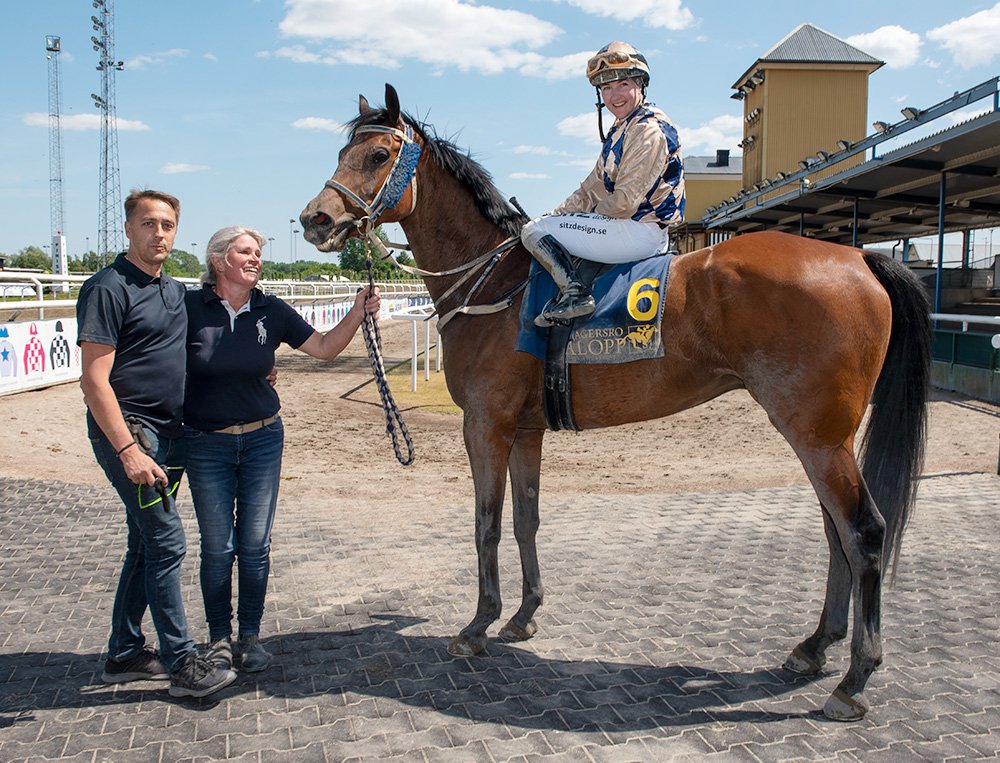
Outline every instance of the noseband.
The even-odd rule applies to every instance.
[[[410,125],[404,123],[404,130],[380,125],[360,126],[353,134],[370,133],[391,134],[401,139],[402,145],[396,156],[392,167],[372,201],[368,203],[352,190],[332,178],[325,183],[325,187],[338,191],[363,210],[372,227],[376,226],[378,217],[387,209],[395,207],[400,201],[408,186],[412,183],[412,189],[410,215],[414,211],[417,199],[417,183],[415,173],[422,149],[413,138],[413,131]]]

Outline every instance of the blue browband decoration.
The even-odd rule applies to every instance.
[[[416,168],[422,151],[421,147],[413,138],[413,131],[410,125],[404,123],[404,130],[380,125],[359,126],[354,135],[367,132],[390,134],[401,139],[402,145],[382,186],[370,204],[366,202],[350,189],[332,178],[326,182],[326,186],[342,193],[363,210],[373,225],[378,217],[387,209],[395,207],[400,201],[411,181],[413,182],[413,191],[411,199],[411,214],[415,207],[417,190],[415,176]]]
[[[385,208],[393,208],[399,203],[406,189],[414,175],[422,150],[419,144],[411,140],[404,142],[397,156],[393,169],[382,190],[382,203]]]

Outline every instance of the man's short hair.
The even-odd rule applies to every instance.
[[[124,205],[126,220],[130,219],[133,211],[140,201],[146,199],[158,200],[167,203],[174,211],[176,219],[179,223],[180,209],[180,203],[177,198],[164,192],[153,190],[148,190],[132,189],[129,195],[124,201]]]

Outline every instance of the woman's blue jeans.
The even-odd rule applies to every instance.
[[[194,641],[189,637],[180,584],[181,565],[186,553],[185,537],[181,518],[175,505],[168,512],[155,488],[136,485],[129,480],[114,447],[95,424],[90,427],[92,448],[99,463],[124,504],[127,530],[127,547],[115,597],[108,649],[109,659],[123,661],[137,654],[146,645],[141,626],[147,606],[158,635],[162,660],[171,672],[176,671],[187,654],[195,649]],[[162,438],[155,430],[144,427],[152,447],[150,455],[159,465],[167,466],[174,485],[184,464],[184,438]]]
[[[201,535],[200,581],[211,642],[232,636],[232,583],[234,560],[238,571],[238,600],[237,617],[240,636],[259,635],[270,567],[270,541],[279,487],[284,434],[281,418],[273,423],[247,434],[228,434],[186,429],[188,485],[192,495]]]

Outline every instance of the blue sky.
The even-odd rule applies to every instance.
[[[356,115],[359,92],[380,105],[386,81],[397,87],[403,107],[470,152],[490,171],[503,194],[516,195],[530,214],[545,213],[571,192],[592,166],[597,147],[593,92],[582,72],[587,57],[614,38],[629,41],[646,54],[653,72],[649,95],[678,125],[685,155],[712,155],[717,147],[738,151],[742,110],[729,88],[748,66],[801,23],[809,22],[888,62],[870,78],[869,120],[897,121],[901,105],[929,106],[1000,73],[1000,2],[915,3],[901,0],[823,2],[774,0],[753,7],[715,0],[479,0],[177,0],[155,3],[115,0],[115,54],[126,66],[116,77],[122,194],[132,187],[160,188],[180,197],[183,211],[176,245],[200,255],[210,234],[224,225],[247,224],[274,238],[272,257],[337,261],[290,234],[290,223],[333,171],[344,137],[337,127]],[[100,90],[89,0],[39,0],[8,5],[5,41],[0,53],[4,73],[0,157],[0,253],[49,242],[48,81],[45,35],[59,35],[64,165],[64,228],[71,256],[96,246],[98,211],[99,125],[90,95]]]

